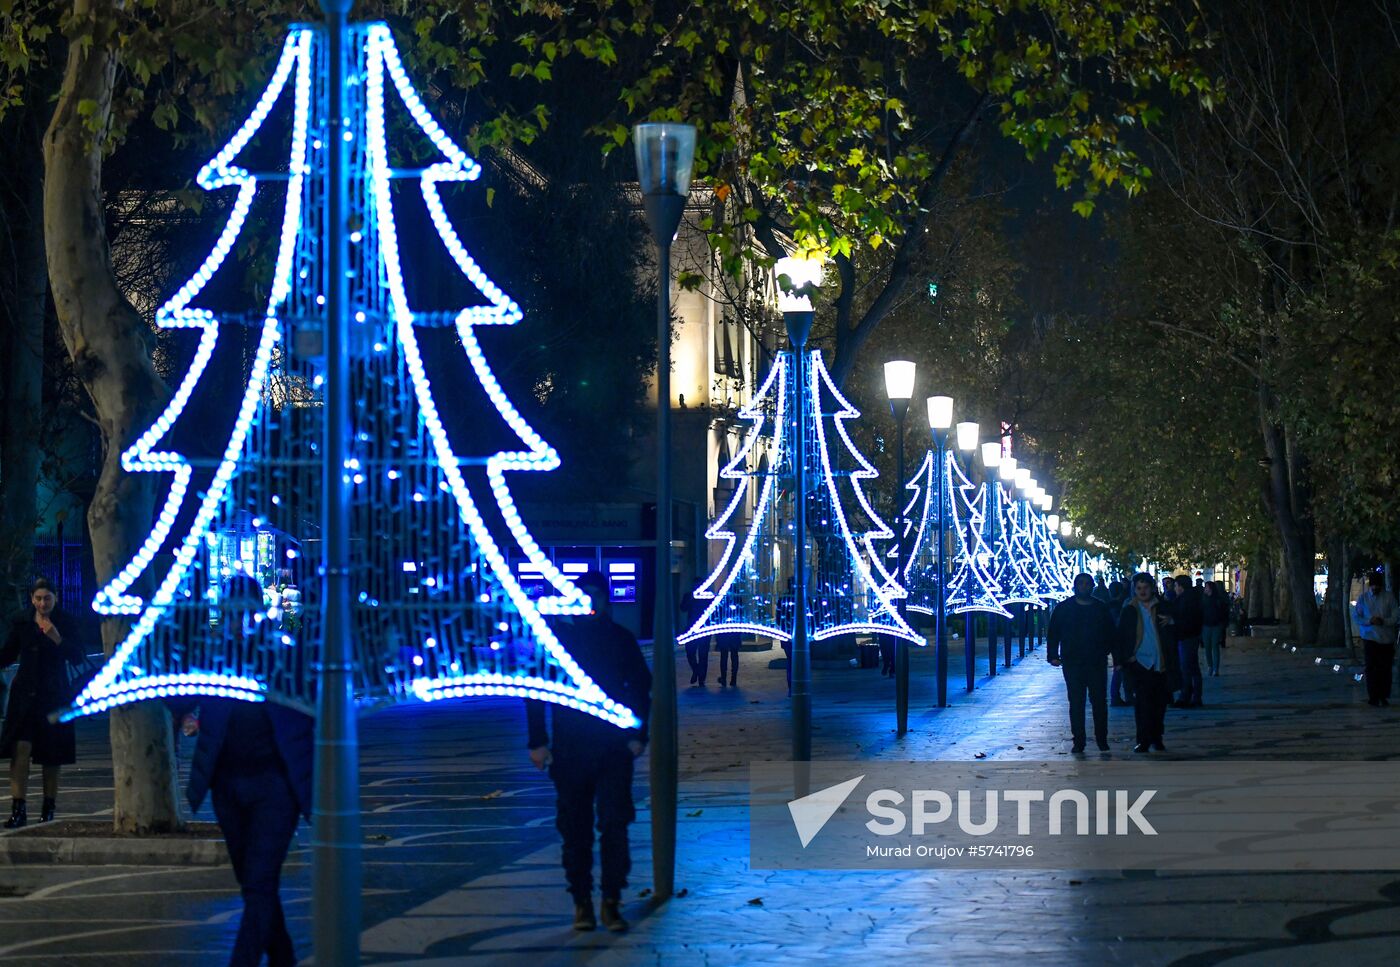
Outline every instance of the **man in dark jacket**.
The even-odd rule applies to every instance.
[[[216,817],[224,836],[245,905],[230,961],[230,965],[255,967],[266,957],[273,966],[294,965],[297,961],[280,900],[280,874],[301,815],[311,819],[314,751],[314,720],[304,713],[272,703],[202,697],[196,714],[183,715],[184,734],[198,734],[187,785],[187,800],[196,812],[209,794]],[[252,620],[263,609],[262,590],[249,576],[239,575],[223,591],[220,620],[233,628],[250,628],[257,648],[271,631],[266,622]]]
[[[297,961],[280,900],[280,873],[301,816],[311,819],[314,746],[314,721],[309,715],[267,702],[252,702],[230,699],[201,700],[198,718],[185,717],[184,732],[199,732],[187,786],[187,798],[192,810],[198,811],[206,795],[211,795],[215,815],[227,845],[245,907],[230,961],[230,965],[258,965],[265,954],[272,965],[293,965]]]
[[[1177,596],[1172,605],[1172,613],[1177,640],[1178,662],[1181,675],[1181,687],[1180,698],[1175,704],[1179,708],[1201,707],[1202,703],[1203,678],[1200,663],[1203,628],[1203,590],[1194,586],[1189,573],[1177,577]]]
[[[640,728],[625,730],[585,712],[552,703],[526,701],[530,757],[538,769],[547,768],[557,790],[556,825],[563,839],[562,860],[567,886],[575,902],[575,930],[593,930],[597,924],[592,901],[593,831],[596,810],[601,870],[602,922],[611,932],[624,932],[628,925],[620,914],[620,899],[631,866],[628,827],[635,817],[632,790],[634,760],[645,750],[652,678],[635,636],[611,619],[607,579],[598,571],[589,571],[575,583],[592,599],[593,613],[556,626],[561,642],[581,668],[606,694],[632,710],[642,722]],[[546,726],[546,708],[552,710],[553,740]]]
[[[1165,751],[1163,740],[1165,713],[1172,689],[1179,679],[1176,640],[1172,627],[1174,619],[1157,596],[1155,579],[1150,574],[1138,573],[1132,581],[1132,592],[1118,620],[1115,663],[1123,665],[1134,694],[1136,729],[1135,752]]]
[[[1114,624],[1107,607],[1093,596],[1095,588],[1091,575],[1080,573],[1073,582],[1074,595],[1058,604],[1051,613],[1047,633],[1047,659],[1051,665],[1062,668],[1068,692],[1070,722],[1073,740],[1072,751],[1077,754],[1084,752],[1086,742],[1084,718],[1086,691],[1092,706],[1096,742],[1100,751],[1108,751],[1107,662],[1114,643]]]

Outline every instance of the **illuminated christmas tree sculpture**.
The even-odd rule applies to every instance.
[[[844,424],[860,414],[836,389],[817,350],[809,354],[805,386],[789,377],[796,369],[793,352],[780,353],[770,373],[740,415],[752,423],[741,449],[721,471],[723,478],[738,481],[729,502],[716,516],[706,536],[722,543],[720,560],[695,595],[710,602],[680,642],[721,634],[758,635],[789,642],[795,631],[796,605],[779,568],[782,549],[793,547],[793,515],[804,513],[808,546],[795,552],[806,553],[810,569],[805,606],[812,641],[856,633],[888,635],[922,645],[924,641],[897,612],[896,601],[905,591],[879,554],[892,533],[870,504],[863,482],[878,475],[852,443]],[[806,498],[799,500],[793,492],[795,475],[793,438],[796,433],[806,434]],[[745,525],[740,516],[749,499],[754,502],[751,517]],[[754,462],[759,449],[767,450],[766,467]],[[807,413],[805,425],[794,416]]]
[[[992,574],[1001,591],[1000,602],[1003,607],[1014,604],[1038,605],[1042,602],[1035,589],[1035,583],[1027,572],[1028,561],[1015,537],[1016,528],[1014,499],[1006,499],[1001,483],[990,479],[986,484],[987,522],[987,542],[993,549]]]
[[[342,473],[352,493],[350,538],[355,699],[361,706],[477,695],[512,695],[566,704],[625,727],[636,723],[634,714],[608,696],[576,664],[542,615],[581,613],[591,604],[543,555],[521,520],[508,488],[507,472],[553,470],[559,459],[507,399],[484,356],[475,327],[517,324],[522,310],[478,266],[446,214],[438,186],[476,180],[482,169],[443,132],[411,85],[387,26],[370,23],[350,27],[345,66],[329,65],[325,30],[301,25],[290,32],[269,83],[237,132],[198,174],[201,188],[235,191],[226,224],[200,268],[157,313],[159,326],[196,332],[199,346],[164,412],[121,456],[127,472],[158,474],[169,483],[148,539],[93,602],[99,613],[130,616],[130,632],[65,714],[68,719],[130,702],[181,693],[272,701],[312,711],[322,644],[321,553],[328,246],[342,241],[324,224],[327,202],[328,74],[344,70],[349,196],[350,387],[352,434]],[[229,313],[210,308],[206,297],[257,204],[281,230],[265,306],[255,312]],[[428,251],[462,287],[465,301],[438,311],[416,307],[408,262]],[[274,171],[255,172],[238,161],[275,111],[289,118],[290,152]],[[551,595],[530,601],[508,567],[506,541],[552,585]],[[267,560],[224,555],[225,535],[239,528],[259,534],[257,549],[274,555],[277,580],[268,582]],[[497,426],[508,446],[474,454],[452,432],[462,421]],[[422,147],[417,159],[392,156],[386,130],[395,112]],[[484,400],[470,412],[439,406],[434,389],[466,386]],[[240,386],[235,399],[219,400],[204,377],[207,369]],[[418,227],[399,229],[411,207]],[[452,376],[453,362],[472,376]]]
[[[993,554],[987,542],[984,516],[985,502],[981,488],[971,482],[950,451],[945,460],[945,493],[951,494],[950,507],[952,528],[957,535],[959,551],[955,560],[956,569],[949,583],[946,603],[949,613],[983,612],[1006,617],[1012,616],[1002,605],[1003,591],[992,573]]]
[[[906,592],[906,610],[931,616],[937,613],[939,586],[938,551],[938,528],[940,516],[947,518],[947,511],[937,506],[938,489],[935,475],[936,453],[928,449],[918,469],[904,487],[912,494],[902,513],[905,524],[904,546],[906,555],[901,580]],[[890,540],[886,558],[893,560],[899,553],[898,543]],[[945,490],[944,506],[948,503]]]

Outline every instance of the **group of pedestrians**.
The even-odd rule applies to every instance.
[[[1231,605],[1221,582],[1193,582],[1189,574],[1167,579],[1160,594],[1154,576],[1139,572],[1126,587],[1119,581],[1107,586],[1086,573],[1075,576],[1073,596],[1053,608],[1047,631],[1047,660],[1063,670],[1068,692],[1073,753],[1083,753],[1086,747],[1085,704],[1091,705],[1096,743],[1100,751],[1108,751],[1109,661],[1113,666],[1111,688],[1113,705],[1131,705],[1135,708],[1136,752],[1164,751],[1165,709],[1202,707],[1204,675],[1218,676]],[[1206,652],[1206,670],[1202,672],[1201,650]]]

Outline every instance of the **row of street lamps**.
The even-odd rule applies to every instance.
[[[936,459],[936,539],[937,599],[934,642],[937,706],[947,706],[948,654],[947,609],[947,516],[944,511],[947,450],[951,433],[957,449],[967,455],[967,465],[970,477],[979,448],[980,428],[976,421],[954,422],[954,398],[940,395],[926,398],[927,418]],[[906,481],[905,456],[905,422],[915,386],[916,364],[905,359],[885,362],[884,371],[887,396],[896,425],[896,495]],[[1053,498],[1034,478],[1030,469],[1018,466],[1016,459],[1004,454],[1000,441],[980,442],[980,456],[989,480],[993,474],[1044,513],[1053,507]],[[897,642],[896,665],[896,731],[899,736],[907,732],[909,692],[908,643]],[[905,545],[909,525],[904,502],[896,498],[897,571],[903,581],[909,550]],[[965,656],[967,691],[972,691],[975,683],[974,620],[969,610]],[[1074,532],[1073,524],[1049,513],[1046,523],[1066,538]],[[902,615],[906,606],[902,597],[898,604]]]

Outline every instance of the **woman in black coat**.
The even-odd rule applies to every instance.
[[[7,714],[0,735],[0,757],[9,757],[12,812],[4,827],[14,829],[27,824],[26,800],[31,761],[42,765],[43,801],[40,822],[52,821],[61,766],[75,763],[75,736],[73,723],[51,724],[47,715],[70,702],[68,665],[80,663],[85,656],[72,620],[56,608],[57,599],[51,584],[45,579],[36,580],[31,593],[31,607],[13,622],[0,653],[0,669],[19,661],[19,670],[12,683]]]

